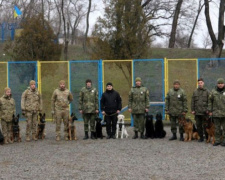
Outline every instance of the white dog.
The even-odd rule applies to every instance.
[[[118,119],[117,123],[116,136],[117,140],[120,132],[121,136],[121,139],[123,139],[123,136],[124,134],[127,139],[129,135],[128,134],[124,124],[124,120],[125,116],[123,115],[118,115],[117,117]]]

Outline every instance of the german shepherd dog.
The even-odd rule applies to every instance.
[[[178,119],[180,126],[182,126],[184,129],[184,131],[186,135],[184,141],[191,141],[193,139],[198,139],[196,140],[200,139],[200,138],[195,127],[193,123],[190,118],[185,119],[185,116],[181,115],[180,116],[179,114]]]
[[[73,112],[69,118],[68,127],[68,139],[71,140],[77,140],[76,131],[76,127],[74,121],[78,120],[78,119]]]
[[[145,130],[146,128],[145,134],[146,138],[151,138],[152,140],[155,136],[155,132],[153,122],[153,115],[149,115],[147,112],[145,118],[146,119],[145,126]]]
[[[102,119],[98,116],[95,118],[96,124],[96,129],[94,130],[96,130],[94,134],[96,139],[99,138],[103,139],[104,135],[103,137],[102,128],[102,124],[101,123]]]
[[[37,139],[44,139],[46,134],[45,133],[45,122],[46,124],[45,117],[45,112],[42,116],[42,113],[39,113],[39,120],[37,130],[37,134],[36,135]]]
[[[212,137],[212,144],[216,143],[215,142],[215,127],[212,117],[207,117],[206,120],[207,121],[206,126],[206,131],[208,134],[208,138],[206,142],[209,143],[211,140]]]
[[[19,113],[16,117],[13,113],[12,120],[12,135],[11,140],[14,142],[21,142],[21,137],[19,123],[19,115],[20,117]]]
[[[155,130],[155,138],[164,138],[166,135],[166,130],[165,132],[162,120],[162,115],[159,111],[156,115]]]

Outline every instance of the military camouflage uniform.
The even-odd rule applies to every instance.
[[[186,113],[188,110],[187,104],[187,100],[186,95],[183,89],[179,88],[180,89],[176,90],[173,88],[169,90],[165,99],[165,110],[169,112],[171,124],[171,132],[176,134],[177,130],[176,124],[178,120],[178,115],[182,114],[184,112]],[[183,127],[179,126],[179,133],[182,134],[184,133]]]
[[[136,87],[132,87],[130,93],[129,91],[129,96],[128,109],[131,109],[132,111],[132,116],[134,120],[134,131],[137,132],[144,133],[145,123],[145,115],[146,109],[149,109],[149,92],[147,88],[142,86],[134,86]]]
[[[220,90],[220,89],[216,87],[217,88],[213,89],[209,97],[208,109],[210,113],[211,112],[212,112],[213,118],[215,125],[215,143],[221,143],[221,133],[223,137],[223,145],[225,142],[224,134],[225,132],[225,88],[224,88]],[[221,131],[221,127],[222,125],[222,129]]]
[[[203,139],[203,132],[204,132],[206,137],[207,137],[207,133],[205,129],[206,123],[206,115],[208,104],[208,99],[210,92],[205,88],[197,88],[194,92],[192,97],[191,106],[191,110],[195,112],[195,118],[198,132],[199,136]]]
[[[79,110],[82,110],[83,112],[84,127],[84,131],[87,132],[89,131],[89,121],[90,123],[90,128],[91,132],[95,132],[95,124],[96,110],[100,109],[99,108],[98,99],[98,93],[96,89],[97,88],[90,87],[92,88],[83,87],[80,92],[79,95]]]
[[[0,114],[1,120],[2,132],[4,137],[6,141],[11,141],[10,139],[12,135],[12,117],[16,112],[15,106],[15,102],[13,98],[11,96],[3,95],[0,99]]]
[[[63,90],[59,88],[54,91],[51,99],[52,103],[52,111],[54,112],[56,119],[56,136],[60,137],[61,122],[63,118],[64,126],[64,137],[66,138],[68,137],[68,133],[67,129],[68,127],[69,109],[69,104],[73,101],[73,97],[70,91],[67,89],[66,88]]]
[[[21,108],[27,119],[26,136],[29,137],[32,131],[33,138],[34,136],[35,138],[37,128],[36,128],[38,120],[38,112],[41,112],[42,110],[42,99],[41,95],[37,89],[35,88],[33,91],[29,86],[28,89],[23,92],[21,100]]]

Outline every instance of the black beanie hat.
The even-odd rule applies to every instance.
[[[112,86],[114,85],[110,82],[109,81],[106,85],[107,86],[109,85]]]

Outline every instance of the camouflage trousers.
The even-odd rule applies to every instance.
[[[132,114],[132,115],[134,122],[134,131],[137,131],[141,133],[144,133],[145,125],[145,114]]]
[[[177,126],[178,120],[178,116],[174,116],[170,115],[171,127],[171,132],[173,133],[177,133]],[[179,133],[182,134],[184,133],[184,131],[183,127],[179,125]]]
[[[5,120],[1,120],[2,132],[3,135],[6,140],[7,136],[9,139],[12,135],[12,122],[6,122]]]
[[[89,123],[90,125],[90,130],[91,132],[95,132],[95,122],[96,114],[94,113],[85,113],[83,114],[84,126],[84,131],[87,132],[89,131]]]
[[[34,135],[35,135],[37,130],[38,114],[37,112],[26,112],[26,116],[27,120],[26,119],[27,124],[26,129],[26,136],[30,136],[31,132],[33,136]]]
[[[206,117],[205,115],[196,115],[195,118],[197,129],[198,133],[200,137],[203,137],[203,132],[205,135],[206,136],[207,136],[206,127],[206,122],[207,124]]]
[[[213,117],[214,122],[215,126],[215,143],[221,143],[221,138],[223,141],[222,143],[225,143],[224,135],[225,129],[225,117]],[[222,126],[222,130],[221,128]]]
[[[57,110],[55,111],[56,127],[56,136],[59,136],[60,138],[61,130],[61,125],[63,119],[64,127],[64,137],[68,137],[68,124],[69,114],[69,110]]]

